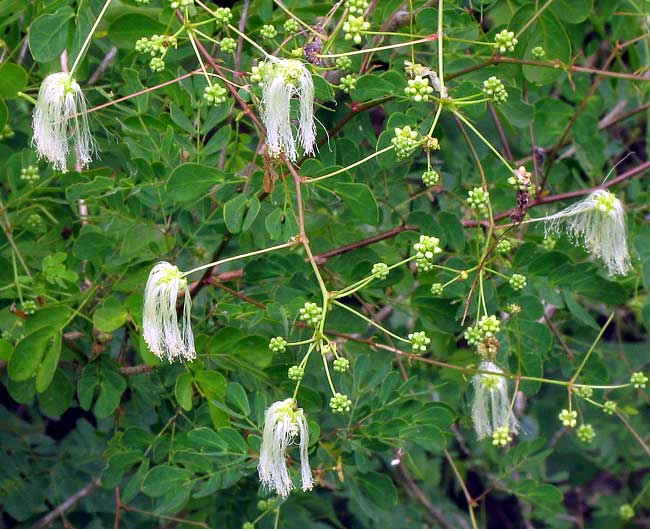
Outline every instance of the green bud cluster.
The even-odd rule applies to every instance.
[[[504,425],[495,429],[492,435],[492,445],[499,447],[504,447],[508,445],[512,441],[512,437],[510,434],[510,430],[508,425]]]
[[[299,23],[294,19],[290,18],[285,22],[283,27],[286,34],[295,34],[299,31],[300,27]]]
[[[559,420],[562,422],[563,426],[572,428],[576,426],[577,422],[577,412],[574,410],[570,411],[566,409],[563,409],[558,416]]]
[[[419,134],[417,130],[413,130],[410,126],[405,126],[402,128],[395,128],[394,132],[395,136],[391,140],[395,150],[396,155],[399,159],[403,159],[407,158],[419,143]]]
[[[435,237],[425,235],[421,235],[418,242],[413,245],[413,249],[416,257],[415,261],[419,271],[426,272],[433,269],[433,262],[436,255],[442,252],[439,239]]]
[[[522,290],[527,284],[527,280],[526,276],[519,274],[513,274],[509,281],[510,286],[516,291]]]
[[[603,412],[608,415],[612,415],[616,412],[617,406],[616,402],[612,401],[606,401],[603,406]]]
[[[242,529],[255,529],[255,527],[254,523],[250,522],[246,522],[242,525]]]
[[[352,59],[348,56],[340,56],[342,57],[337,57],[335,61],[335,65],[336,69],[343,71],[347,71],[351,69],[352,63]]]
[[[214,13],[215,21],[218,28],[223,27],[228,25],[232,21],[233,15],[230,8],[226,7],[218,7]]]
[[[222,52],[227,54],[232,53],[236,50],[237,42],[234,38],[230,37],[223,37],[219,43],[220,48]]]
[[[555,238],[548,236],[542,241],[542,246],[545,250],[550,251],[554,249],[556,245],[557,241]]]
[[[10,126],[9,124],[5,124],[0,132],[0,139],[4,140],[5,139],[9,139],[13,138],[15,134],[13,130]]]
[[[26,222],[27,226],[33,230],[39,230],[43,227],[44,223],[43,218],[37,213],[32,213],[27,217]]]
[[[409,78],[407,86],[404,90],[405,95],[415,102],[428,102],[431,94],[433,94],[433,88],[429,84],[429,79],[425,77],[415,76],[414,80]]]
[[[170,7],[175,10],[181,8],[189,7],[194,5],[194,0],[169,0],[170,2]]]
[[[580,397],[585,398],[591,398],[593,395],[593,390],[591,387],[587,386],[583,386],[581,387],[577,387],[573,388],[574,393]]]
[[[519,168],[513,171],[513,175],[508,178],[508,182],[515,190],[520,191],[525,191],[532,192],[534,191],[533,187],[532,174],[526,170],[525,166],[520,166]]]
[[[337,357],[333,362],[333,369],[338,372],[346,372],[349,368],[350,364],[349,360],[343,357]]]
[[[261,35],[266,39],[270,40],[275,38],[278,34],[278,32],[276,28],[272,25],[268,24],[262,26],[260,30]]]
[[[500,53],[512,52],[517,44],[518,40],[515,36],[514,32],[505,29],[495,35],[495,40],[494,47],[500,51]]]
[[[633,506],[629,504],[624,504],[619,507],[619,515],[621,519],[626,520],[626,521],[631,519],[635,517],[635,512]]]
[[[323,309],[315,303],[311,302],[306,302],[299,312],[299,318],[304,321],[313,325],[318,324],[322,318]]]
[[[227,89],[217,84],[213,84],[215,85],[205,86],[203,97],[208,105],[213,106],[226,102]]]
[[[510,241],[506,239],[501,239],[497,244],[495,248],[498,253],[502,254],[506,254],[510,252],[511,250],[511,245]]]
[[[503,83],[496,76],[492,76],[483,82],[482,92],[485,96],[491,100],[496,103],[503,103],[507,102],[508,98],[508,94]]]
[[[329,405],[334,413],[342,414],[349,413],[351,409],[351,400],[345,395],[337,392],[330,399]]]
[[[286,352],[287,341],[282,337],[278,336],[279,337],[274,337],[270,339],[269,345],[269,349],[274,352]]]
[[[467,201],[469,205],[480,213],[484,214],[487,212],[487,208],[489,201],[489,192],[485,190],[481,187],[476,187],[469,191]]]
[[[437,185],[440,179],[440,176],[438,172],[434,170],[427,170],[422,174],[421,179],[424,185],[428,188]]]
[[[431,339],[427,337],[424,331],[417,331],[412,333],[408,334],[408,338],[411,344],[412,350],[414,354],[420,354],[426,352],[427,348],[431,341]]]
[[[149,0],[134,0],[137,5],[142,6],[147,5],[149,4]]]
[[[163,59],[159,57],[155,57],[153,58],[152,58],[149,65],[151,70],[155,72],[159,72],[165,69],[165,63]]]
[[[291,366],[288,370],[288,378],[291,380],[296,382],[301,381],[304,376],[304,368],[303,368],[299,366]]]
[[[357,78],[353,75],[349,74],[342,77],[340,81],[340,88],[344,93],[349,94],[355,91],[357,86]]]
[[[351,14],[356,15],[362,15],[369,5],[369,2],[366,0],[346,0],[345,6]]]
[[[440,296],[443,293],[444,289],[443,285],[440,283],[435,283],[431,285],[431,289],[430,290],[432,295],[436,296]]]
[[[546,54],[544,48],[540,46],[537,46],[532,49],[532,53],[533,57],[537,60],[543,60]]]
[[[645,388],[648,381],[648,377],[641,372],[636,372],[631,375],[630,382],[634,388],[641,389]]]
[[[500,329],[500,320],[494,315],[489,316],[485,315],[473,326],[469,326],[464,333],[464,337],[469,345],[477,345],[487,338],[493,338]]]
[[[592,425],[588,424],[581,424],[576,430],[576,434],[579,440],[584,443],[588,444],[592,442],[596,435],[595,431]]]
[[[21,171],[20,179],[28,183],[33,183],[37,182],[40,178],[38,167],[33,165],[31,165],[22,168]]]
[[[377,278],[381,280],[386,279],[389,275],[389,268],[387,264],[381,262],[373,265],[371,270],[371,274],[376,275]]]
[[[177,48],[177,38],[174,36],[158,35],[154,35],[149,38],[143,37],[137,40],[135,46],[135,50],[140,53],[147,54],[147,53],[153,56],[159,55],[164,56],[168,49],[172,47]]]
[[[367,31],[370,27],[370,23],[365,20],[362,16],[358,16],[350,15],[344,24],[342,28],[345,40],[352,40],[356,44],[360,44],[362,40],[361,35]]]
[[[37,303],[33,300],[25,300],[22,304],[22,311],[29,315],[34,314],[37,308]]]

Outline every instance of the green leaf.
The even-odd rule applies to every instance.
[[[573,24],[582,22],[588,19],[593,12],[593,0],[554,0],[550,6],[550,10],[560,19]]]
[[[59,330],[54,336],[51,347],[49,347],[46,351],[42,362],[38,368],[35,385],[37,391],[41,393],[45,391],[51,383],[58,364],[61,351],[62,341],[62,334]]]
[[[184,468],[166,465],[162,465],[153,468],[146,474],[141,487],[142,492],[148,496],[156,498],[188,485],[188,481],[192,476],[192,472]]]
[[[248,199],[245,194],[239,194],[225,203],[223,209],[224,220],[227,228],[231,233],[236,234],[240,232],[242,227],[242,223],[244,218],[245,210]]]
[[[365,474],[358,474],[354,479],[349,482],[351,497],[361,508],[364,513],[373,520],[378,520],[383,518],[383,512],[397,504],[397,492],[392,480],[387,475],[374,472],[369,472]]]
[[[191,430],[188,434],[188,438],[190,442],[199,448],[209,451],[213,450],[219,452],[224,451],[228,449],[228,444],[218,433],[211,429],[206,427],[202,427]]]
[[[33,21],[29,30],[29,44],[32,55],[35,61],[42,63],[49,62],[59,57],[65,47],[68,40],[69,31],[71,26],[70,23],[74,16],[74,10],[69,6],[63,6],[54,13],[47,13],[40,16]]]
[[[56,332],[54,328],[50,327],[44,327],[28,335],[17,344],[8,362],[8,373],[10,378],[16,381],[23,381],[29,379],[36,373],[44,354]]]
[[[66,198],[70,201],[76,201],[80,199],[89,200],[87,199],[93,198],[97,199],[112,193],[108,192],[115,192],[115,179],[103,176],[97,176],[90,182],[83,182],[70,185],[66,190]]]
[[[126,388],[126,380],[118,373],[110,369],[103,369],[101,373],[101,379],[99,385],[100,391],[94,409],[95,415],[99,418],[105,418],[110,416],[120,403],[122,394]]]
[[[96,328],[103,332],[111,332],[119,328],[127,322],[128,318],[128,312],[123,303],[115,297],[111,296],[102,303],[102,305],[93,312],[93,322]]]
[[[377,204],[374,196],[371,190],[366,184],[354,183],[337,183],[334,189],[341,197],[344,203],[349,209],[349,214],[368,224],[375,225],[379,222],[379,213]]]
[[[39,401],[40,407],[44,414],[50,417],[57,417],[63,414],[71,404],[74,393],[74,386],[71,382],[68,376],[62,369],[57,369],[50,384],[44,392],[39,395]]]
[[[7,106],[4,100],[0,99],[0,127],[4,127],[7,123],[8,119],[8,111]]]
[[[173,201],[177,203],[191,202],[205,195],[216,185],[223,183],[225,174],[216,168],[196,163],[186,163],[176,167],[172,172],[166,186],[166,190]]]
[[[137,40],[142,37],[150,37],[155,34],[165,34],[165,26],[152,18],[141,14],[131,13],[119,17],[111,22],[108,31],[108,36],[110,41],[119,48],[126,49],[133,49]]]
[[[221,373],[211,370],[195,372],[194,378],[204,394],[209,398],[218,397],[225,398],[227,381],[226,379]]]
[[[2,81],[0,84],[0,98],[5,98],[9,99],[17,97],[17,92],[24,90],[27,84],[27,74],[23,67],[17,64],[6,62],[0,66],[0,78]]]
[[[242,386],[234,381],[228,384],[226,392],[226,401],[233,406],[237,411],[241,412],[244,416],[248,416],[250,413],[250,406],[246,392]]]
[[[184,373],[177,378],[175,386],[175,396],[178,403],[184,410],[188,411],[192,409],[193,391],[193,379],[191,373]]]

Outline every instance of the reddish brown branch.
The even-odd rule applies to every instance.
[[[650,161],[646,161],[638,166],[629,170],[606,182],[600,185],[585,189],[581,189],[547,196],[541,196],[532,201],[526,206],[526,211],[540,205],[552,203],[568,199],[587,195],[598,189],[605,189],[616,185],[628,179],[639,176],[650,169]],[[494,215],[495,221],[509,217],[512,210],[508,210]],[[478,223],[473,220],[467,220],[463,222],[464,227],[475,227]]]
[[[323,264],[333,257],[341,255],[355,250],[393,237],[405,231],[419,231],[419,227],[410,225],[404,225],[382,232],[370,237],[330,250],[314,256],[315,262],[318,264]]]
[[[57,507],[30,527],[30,529],[42,529],[49,526],[69,509],[83,499],[91,494],[98,488],[100,481],[98,477],[94,477],[91,482],[76,492]]]

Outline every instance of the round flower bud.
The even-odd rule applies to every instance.
[[[360,44],[362,40],[361,35],[367,31],[370,27],[370,23],[363,18],[363,15],[357,16],[350,14],[342,28],[345,40],[352,40],[356,44]]]
[[[487,212],[487,208],[489,201],[489,192],[480,187],[476,187],[469,191],[467,201],[470,206],[478,212],[484,214]]]
[[[296,382],[301,381],[304,376],[304,368],[303,368],[299,366],[291,366],[288,370],[288,378],[291,380]]]
[[[496,76],[492,76],[483,82],[483,86],[482,91],[484,95],[492,101],[496,103],[503,103],[507,102],[508,94],[502,82]]]
[[[230,8],[226,7],[218,7],[214,13],[215,20],[217,27],[223,27],[227,25],[231,22],[233,16]]]
[[[435,237],[425,235],[421,235],[418,242],[413,245],[413,249],[416,257],[415,261],[419,271],[424,272],[429,271],[433,269],[433,263],[436,255],[442,252],[439,239]]]
[[[546,54],[544,48],[540,46],[537,46],[532,49],[532,54],[535,59],[539,61],[543,60]]]
[[[428,102],[430,97],[433,93],[433,87],[430,86],[428,77],[422,77],[418,75],[408,81],[408,83],[404,90],[405,95],[415,102]]]
[[[563,426],[572,428],[576,426],[577,422],[577,412],[573,410],[572,411],[566,410],[568,409],[563,409],[558,416],[559,420],[562,422]]]
[[[165,63],[163,59],[159,57],[153,57],[151,60],[149,65],[151,70],[155,72],[159,72],[165,69]]]
[[[518,42],[518,40],[515,36],[514,32],[505,29],[500,32],[496,34],[494,46],[502,53],[510,52],[514,51],[514,48]]]
[[[268,24],[267,25],[263,25],[261,29],[260,30],[261,35],[266,39],[270,39],[269,40],[273,39],[277,36],[278,32],[276,28],[272,25]]]
[[[287,343],[283,337],[278,336],[271,339],[269,343],[269,349],[274,352],[285,352]]]
[[[395,136],[391,141],[394,147],[397,157],[401,159],[407,158],[419,142],[419,134],[417,130],[412,130],[410,126],[406,126],[402,128],[395,128],[394,132]]]
[[[294,19],[290,18],[285,22],[283,27],[286,34],[295,34],[299,31],[300,27],[298,22]]]
[[[588,424],[581,424],[576,430],[576,434],[579,440],[584,443],[588,444],[592,442],[596,435],[595,431],[592,425]]]
[[[222,52],[227,54],[232,53],[236,50],[237,44],[236,40],[231,37],[223,37],[219,43],[220,48]]]
[[[494,430],[492,437],[492,445],[499,447],[504,447],[508,445],[512,441],[512,437],[510,434],[510,429],[508,425],[502,425]]]
[[[336,358],[333,362],[333,369],[338,372],[346,372],[349,368],[350,364],[349,360],[343,357],[338,357],[340,358]]]
[[[612,415],[616,412],[617,406],[616,402],[612,401],[606,401],[603,406],[603,411],[608,415]]]
[[[527,282],[526,276],[519,274],[513,274],[513,276],[509,279],[509,283],[513,290],[517,291],[521,290],[526,286]]]
[[[423,173],[421,177],[423,184],[427,187],[432,187],[438,184],[439,180],[440,180],[440,176],[438,172],[434,170],[428,170]]]
[[[419,331],[412,333],[408,334],[408,338],[411,344],[413,353],[416,354],[420,354],[426,352],[427,348],[431,341],[426,335],[423,331]]]
[[[378,279],[382,280],[387,278],[389,274],[389,269],[387,264],[383,263],[377,263],[373,265],[371,270],[371,274],[376,276]]]
[[[340,87],[343,92],[349,94],[355,91],[357,84],[357,78],[353,75],[349,74],[342,77],[340,81]]]
[[[335,65],[336,69],[343,71],[347,71],[351,69],[352,63],[352,59],[348,56],[340,56],[342,57],[337,57],[335,61]]]
[[[228,93],[226,88],[216,84],[205,87],[203,97],[208,105],[213,106],[223,103],[227,100],[226,94]]]
[[[440,296],[443,292],[444,288],[442,284],[440,283],[435,283],[431,285],[431,294],[435,296]]]
[[[645,388],[648,381],[648,377],[641,372],[634,372],[630,379],[630,382],[634,388],[641,389]]]
[[[511,250],[511,245],[510,241],[506,239],[501,239],[497,244],[495,248],[498,253],[502,254],[506,254],[510,252]]]
[[[351,409],[351,400],[345,395],[337,392],[331,398],[329,403],[330,407],[334,413],[340,414],[349,413]]]
[[[315,303],[311,302],[306,302],[299,312],[299,318],[304,321],[313,325],[315,325],[319,323],[322,317],[323,309]]]
[[[629,520],[635,517],[635,512],[633,506],[629,504],[624,504],[619,507],[619,516],[624,520]]]

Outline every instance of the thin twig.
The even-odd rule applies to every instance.
[[[99,477],[95,477],[86,485],[68,498],[57,507],[31,526],[30,529],[42,529],[49,526],[69,509],[80,501],[94,492],[98,488],[100,481]]]

